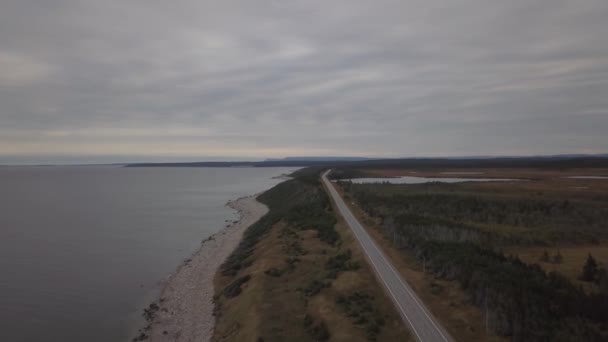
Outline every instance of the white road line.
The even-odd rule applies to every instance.
[[[367,258],[373,264],[375,273],[377,274],[382,281],[385,287],[389,292],[394,302],[399,307],[401,316],[405,318],[420,341],[422,341],[422,339],[418,333],[415,327],[405,313],[405,311],[402,306],[399,302],[388,284],[381,274],[378,270],[378,267],[371,257],[368,254],[364,247],[363,249]],[[360,238],[358,233],[355,231],[355,237],[359,242],[362,247],[363,243]]]
[[[347,206],[345,202],[338,193],[331,182],[326,177],[330,171],[327,171],[322,177],[323,181],[326,185],[332,197],[336,203],[341,214],[354,233],[366,256],[373,266],[375,272],[382,281],[385,287],[398,307],[401,315],[412,328],[418,339],[425,342],[416,328],[413,322],[408,316],[401,303],[382,274],[378,265],[373,259],[370,253],[374,252],[378,254],[387,268],[399,282],[405,292],[409,296],[431,324],[442,339],[447,342],[451,341],[451,338],[446,337],[442,328],[440,328],[424,306],[419,300],[417,296],[405,281],[401,277],[394,267],[381,250],[376,244]],[[370,244],[366,246],[364,241]],[[407,297],[402,299],[407,301]],[[427,324],[427,333],[429,332]]]
[[[387,260],[384,254],[377,246],[370,236],[370,241],[378,251],[380,255],[386,262],[389,267],[406,290],[411,296],[412,298],[425,315],[430,321],[440,334],[446,342],[448,342],[448,340],[442,332],[442,330],[435,323],[434,319],[429,316],[425,307],[421,305],[417,297],[417,295],[410,290],[409,285],[405,284],[401,277],[394,268],[392,264]]]

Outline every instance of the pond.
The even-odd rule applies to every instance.
[[[441,172],[441,174],[452,175],[473,175],[484,174],[484,172]]]
[[[348,180],[358,184],[377,183],[404,184],[419,184],[433,182],[453,183],[466,182],[492,182],[497,181],[501,182],[512,181],[521,181],[521,179],[488,178],[436,178],[424,177],[402,176],[404,177],[386,178],[360,178],[350,179]]]

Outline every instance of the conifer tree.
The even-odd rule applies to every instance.
[[[580,279],[584,281],[594,281],[596,277],[598,270],[598,266],[596,260],[589,254],[585,264],[583,267],[583,270]]]

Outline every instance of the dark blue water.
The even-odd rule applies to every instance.
[[[139,316],[141,308],[158,293],[159,283],[199,246],[202,240],[222,228],[226,220],[236,218],[236,214],[224,205],[228,200],[260,192],[281,181],[271,178],[293,170],[285,168],[132,168],[110,167],[9,167],[0,169],[0,341],[22,342],[37,341],[124,341],[130,337],[135,317]]]

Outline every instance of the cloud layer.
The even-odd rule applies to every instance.
[[[155,0],[111,1],[51,1],[10,0],[3,2],[0,19],[0,153],[6,159],[78,156],[92,161],[114,157],[209,159],[224,157],[256,158],[295,155],[437,156],[454,155],[585,153],[608,152],[608,20],[608,3],[604,0],[492,0],[304,1],[165,1]]]

